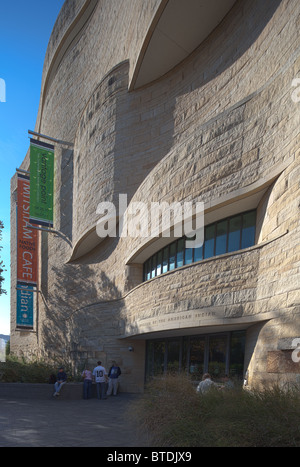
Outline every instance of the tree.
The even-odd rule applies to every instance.
[[[0,296],[7,293],[5,289],[3,289],[3,283],[5,279],[4,278],[2,274],[6,271],[5,266],[3,262],[0,257]],[[2,230],[4,229],[4,225],[2,221],[0,219],[0,242],[2,239]],[[3,247],[1,245],[0,248],[0,253]]]

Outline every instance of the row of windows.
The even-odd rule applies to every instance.
[[[244,365],[245,343],[246,333],[243,331],[234,331],[227,333],[187,337],[171,338],[147,341],[146,366],[146,380],[170,372],[178,372],[183,371],[190,375],[195,381],[200,381],[204,373],[210,373],[216,382],[226,374],[238,378],[243,378]]]
[[[175,241],[158,252],[147,260],[144,264],[144,281],[145,281],[182,266],[223,254],[232,252],[247,248],[255,244],[256,216],[256,210],[233,216],[206,226],[204,233],[204,242],[202,246],[198,248],[185,248],[186,238],[184,237]]]

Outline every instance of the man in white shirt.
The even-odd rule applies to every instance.
[[[96,383],[97,389],[97,395],[98,399],[106,399],[106,388],[107,374],[106,369],[102,366],[101,361],[98,361],[97,364],[98,366],[94,368],[93,373],[93,378]]]
[[[211,376],[207,373],[206,372],[203,376],[202,380],[199,384],[197,388],[197,392],[200,393],[204,394],[214,387],[216,388],[218,386],[211,380]]]

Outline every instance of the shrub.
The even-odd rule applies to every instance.
[[[134,416],[139,421],[140,429],[146,430],[153,446],[185,447],[285,447],[300,446],[300,392],[296,390],[284,391],[276,387],[262,392],[248,392],[239,387],[232,390],[213,390],[204,395],[197,394],[189,378],[182,375],[172,376],[168,375],[162,379],[153,381],[146,389],[144,396],[137,402],[133,410]]]
[[[0,382],[13,383],[49,383],[49,378],[52,373],[57,374],[57,366],[52,365],[40,360],[28,361],[22,358],[17,358],[13,356],[8,356],[5,363],[0,363]]]

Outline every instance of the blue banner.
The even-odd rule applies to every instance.
[[[35,290],[33,286],[23,286],[18,284],[17,293],[17,327],[28,328],[32,329],[34,321],[34,290]]]

